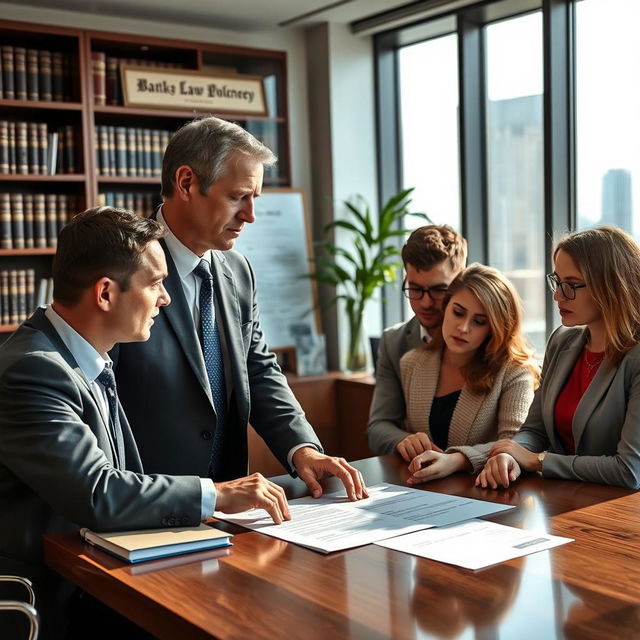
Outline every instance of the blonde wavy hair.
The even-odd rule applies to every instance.
[[[471,360],[462,370],[465,382],[471,391],[479,394],[487,393],[491,389],[496,376],[501,368],[509,363],[517,363],[529,368],[534,378],[534,386],[538,387],[539,377],[539,369],[533,358],[533,352],[522,332],[522,306],[519,296],[512,283],[499,271],[491,267],[474,263],[460,273],[453,281],[443,302],[443,313],[449,303],[452,296],[462,288],[466,288],[476,296],[485,309],[490,328],[489,334],[484,342],[476,351]],[[429,350],[441,350],[445,345],[441,326],[434,331],[432,339],[425,348]]]
[[[608,364],[617,365],[630,350],[640,342],[640,306],[638,302],[638,289],[640,285],[640,248],[631,235],[616,227],[604,226],[570,234],[560,240],[554,249],[553,258],[561,250],[570,256],[580,271],[596,305],[602,314],[606,340],[605,355]]]

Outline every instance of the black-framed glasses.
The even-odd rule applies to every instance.
[[[546,275],[547,283],[551,292],[555,293],[558,288],[560,288],[561,292],[565,299],[572,300],[576,298],[576,290],[587,287],[587,284],[576,284],[564,281],[560,281],[557,275],[552,273]]]
[[[412,286],[404,286],[402,289],[404,296],[411,300],[421,300],[426,293],[433,302],[443,300],[448,291],[448,287],[440,285],[437,286],[425,288]]]

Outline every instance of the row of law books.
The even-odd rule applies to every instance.
[[[3,44],[0,48],[0,99],[9,99],[39,101],[71,101],[70,80],[70,72],[71,60],[70,54]]]
[[[52,130],[47,123],[35,122],[0,120],[0,173],[7,174],[22,174],[49,175],[67,173],[76,173],[75,129],[73,125],[65,125]]]
[[[74,195],[49,193],[45,194],[19,193],[0,193],[0,249],[56,248],[57,244],[57,238],[60,230],[76,212],[77,200]]]
[[[157,206],[161,203],[161,199],[159,195],[149,193],[133,192],[108,192],[98,194],[98,205],[103,206],[108,206],[133,211],[138,215],[144,217],[149,217]]]
[[[109,56],[104,52],[98,51],[92,51],[92,70],[95,104],[101,106],[108,105],[117,106],[123,104],[123,96],[120,73],[120,65],[143,66],[153,68],[181,68],[185,67],[180,63],[161,62],[143,59],[124,58]]]
[[[39,306],[43,306],[52,302],[53,288],[53,282],[51,278],[41,278],[36,288],[35,269],[30,269],[0,270],[0,324],[5,325],[22,323]]]
[[[95,127],[96,143],[96,157],[98,174],[102,176],[137,177],[160,177],[164,151],[173,132],[165,130],[99,125]]]

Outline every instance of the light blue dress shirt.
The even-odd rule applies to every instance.
[[[113,364],[107,353],[102,355],[72,327],[49,305],[45,310],[45,315],[51,323],[70,352],[94,392],[95,397],[99,399],[101,412],[107,423],[109,422],[109,409],[105,388],[95,381],[105,367]],[[201,488],[201,520],[211,518],[215,509],[216,497],[215,485],[210,478],[200,478]]]

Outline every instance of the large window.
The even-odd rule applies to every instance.
[[[376,35],[380,146],[381,199],[409,184],[416,184],[416,201],[437,222],[451,222],[456,212],[450,205],[455,202],[458,216],[454,223],[469,240],[469,258],[499,268],[513,281],[523,300],[526,333],[541,356],[546,338],[558,323],[552,298],[547,292],[544,277],[550,266],[553,241],[572,228],[603,221],[628,227],[640,236],[640,223],[633,229],[634,187],[640,175],[640,83],[634,82],[640,68],[640,44],[632,30],[640,23],[640,0],[498,0],[459,7],[459,3],[439,4],[440,14],[433,11],[429,20]],[[416,40],[415,34],[434,32],[437,24],[448,21],[449,29]]]
[[[640,18],[640,2],[636,0],[583,0],[576,4],[576,56],[577,224],[580,229],[602,224],[613,224],[625,229],[640,239],[640,221],[635,218],[638,214],[638,189],[640,181],[640,84],[637,80],[640,69],[640,41],[636,35]]]
[[[458,113],[457,35],[451,34],[401,48],[398,53],[398,63],[400,90],[401,158],[402,188],[415,187],[413,195],[413,210],[427,213],[434,222],[460,228]],[[421,224],[416,218],[409,218],[406,224],[415,226]]]
[[[545,300],[543,128],[542,15],[536,13],[491,24],[486,27],[486,87],[488,232],[489,263],[504,272],[518,289],[526,311],[524,328],[538,352],[543,352],[545,341]]]

